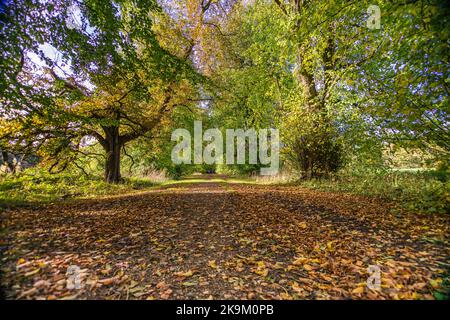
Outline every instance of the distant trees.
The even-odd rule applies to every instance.
[[[216,114],[225,119],[229,104],[237,107],[228,108],[229,119],[233,116],[241,123],[243,118],[263,125],[275,125],[281,128],[284,157],[299,167],[305,179],[337,171],[350,156],[389,144],[422,149],[432,153],[438,158],[449,158],[448,115],[448,60],[442,53],[448,50],[448,30],[450,25],[448,17],[449,9],[438,1],[378,1],[380,12],[379,29],[372,27],[373,14],[370,1],[307,1],[253,1],[233,8],[227,21],[216,21],[220,28],[216,33],[217,48],[225,52],[215,56],[224,57],[214,70],[214,75],[224,88],[223,103],[216,103],[220,110]]]

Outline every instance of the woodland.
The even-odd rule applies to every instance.
[[[450,288],[449,235],[450,184],[449,85],[450,6],[443,0],[4,0],[0,1],[0,297],[4,299],[284,299],[448,299]],[[276,175],[261,175],[268,162],[245,155],[240,163],[173,162],[174,130],[181,129],[195,137],[195,124],[201,121],[204,130],[213,128],[225,138],[227,129],[257,130],[276,129],[279,134],[279,168]],[[236,149],[226,149],[227,156],[238,157]]]

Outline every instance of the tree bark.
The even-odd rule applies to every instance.
[[[105,175],[105,181],[109,183],[118,183],[122,180],[120,172],[120,160],[121,156],[120,152],[122,145],[119,135],[119,128],[116,126],[112,126],[103,128],[106,135],[106,142],[104,146],[106,152]]]
[[[4,164],[6,165],[9,171],[9,172],[14,174],[16,170],[16,165],[15,167],[14,161],[9,161],[8,152],[4,150],[2,150],[2,155]]]

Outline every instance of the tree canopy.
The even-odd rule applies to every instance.
[[[223,129],[232,127],[281,128],[284,162],[297,169],[302,177],[309,178],[337,171],[356,159],[376,157],[385,146],[421,150],[447,166],[449,159],[448,110],[448,56],[449,8],[443,2],[434,0],[398,1],[379,1],[374,9],[370,1],[269,1],[195,0],[173,1],[137,0],[112,1],[88,0],[58,1],[23,0],[4,3],[1,9],[1,36],[4,49],[1,54],[1,149],[8,152],[38,155],[52,170],[61,170],[69,166],[82,167],[77,160],[88,155],[103,157],[106,182],[121,181],[120,162],[131,142],[134,149],[168,142],[154,142],[161,134],[197,117]],[[161,160],[170,148],[164,147],[157,158]],[[96,142],[100,149],[91,147]]]

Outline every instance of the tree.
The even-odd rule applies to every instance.
[[[70,3],[63,1],[48,3],[38,1],[32,2],[16,2],[7,6],[3,14],[6,19],[2,34],[11,46],[10,50],[4,53],[5,60],[9,59],[10,65],[1,65],[4,70],[2,97],[2,140],[15,148],[40,153],[52,162],[49,169],[63,169],[71,163],[76,164],[76,157],[93,139],[99,142],[105,152],[105,179],[108,183],[121,181],[120,168],[121,151],[127,143],[139,137],[150,135],[163,123],[169,119],[171,112],[176,106],[190,104],[195,93],[195,85],[202,79],[190,64],[189,53],[193,48],[189,48],[181,55],[177,55],[162,47],[154,30],[154,21],[161,11],[154,0],[133,1],[75,1]],[[18,52],[22,53],[19,61],[14,55]],[[25,31],[20,27],[27,25]],[[56,54],[49,54],[52,49]]]
[[[154,138],[162,126],[170,127],[174,108],[182,108],[191,112],[195,108],[213,117],[212,122],[224,127],[280,127],[285,159],[298,166],[302,177],[309,178],[337,171],[343,164],[347,154],[358,153],[366,142],[370,150],[386,145],[419,148],[446,162],[449,154],[448,123],[448,61],[443,53],[448,51],[449,8],[436,0],[377,1],[381,14],[380,28],[369,28],[371,2],[307,0],[278,1],[192,0],[178,1],[122,0],[113,1],[85,0],[63,1],[21,0],[1,6],[1,35],[3,42],[0,81],[0,149],[16,154],[34,153],[42,157],[52,171],[62,170],[69,165],[79,166],[78,155],[88,152],[86,146],[96,142],[102,147],[105,166],[105,180],[111,182],[120,182],[120,159],[130,141]]]
[[[449,58],[443,53],[449,51],[450,7],[442,1],[412,1],[384,2],[380,9],[383,14],[382,26],[383,42],[381,54],[376,55],[359,68],[359,72],[352,75],[352,91],[354,95],[358,94],[361,109],[379,129],[378,131],[383,140],[402,148],[421,150],[431,155],[437,160],[449,161],[450,149],[450,139],[448,134],[449,76]]]
[[[231,10],[225,22],[217,21],[216,47],[223,52],[213,56],[224,57],[216,66],[214,75],[222,87],[223,103],[215,103],[224,115],[232,113],[236,120],[243,119],[278,126],[281,130],[283,149],[288,160],[298,165],[303,177],[308,178],[335,171],[341,167],[348,154],[362,152],[364,144],[375,146],[388,142],[433,150],[440,156],[448,155],[448,113],[447,62],[441,54],[448,49],[448,34],[441,30],[448,30],[448,10],[438,1],[378,1],[381,14],[380,28],[368,28],[373,16],[370,1],[292,1],[252,1]]]

